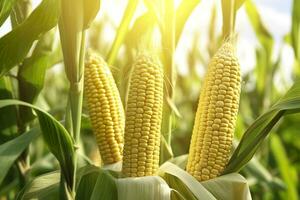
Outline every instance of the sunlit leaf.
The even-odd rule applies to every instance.
[[[44,0],[31,14],[26,20],[7,34],[0,39],[0,76],[2,76],[7,72],[13,67],[23,61],[31,47],[33,42],[43,33],[49,30],[54,27],[57,23],[59,12],[59,5],[58,0]]]
[[[9,141],[1,145],[0,146],[0,164],[1,162],[0,169],[0,184],[1,184],[6,175],[8,171],[14,163],[15,161],[28,146],[30,143],[40,135],[40,133],[39,129],[35,128],[34,128],[27,132],[26,132],[12,140]],[[1,104],[0,102],[0,107],[2,107]]]
[[[113,65],[120,48],[125,38],[129,28],[130,22],[131,22],[137,6],[139,1],[137,0],[130,0],[128,3],[126,8],[120,25],[118,29],[112,46],[106,58],[109,65]]]
[[[51,62],[51,55],[54,49],[54,35],[55,31],[54,30],[47,33],[40,38],[31,56],[25,59],[18,71],[19,99],[28,103],[34,103],[43,88],[46,71],[50,66]],[[20,116],[23,122],[23,123],[29,121],[34,118],[30,108],[24,107],[20,107]]]
[[[129,48],[137,48],[143,36],[149,29],[153,27],[155,20],[154,21],[154,16],[149,12],[147,12],[136,19],[132,27],[127,33],[125,38],[124,41]]]
[[[182,0],[180,5],[179,6],[176,11],[176,27],[175,25],[176,30],[175,37],[175,43],[177,44],[180,38],[182,32],[186,23],[189,18],[189,17],[195,9],[197,5],[202,1],[200,0]]]
[[[238,146],[234,152],[228,164],[223,173],[226,174],[239,171],[248,161],[252,158],[256,151],[274,126],[279,120],[283,116],[286,114],[300,112],[300,83],[299,81],[294,84],[288,92],[274,105],[266,112],[254,121],[251,126],[247,129],[242,138]]]
[[[257,9],[255,5],[251,0],[247,0],[245,3],[245,8],[249,19],[253,29],[258,39],[264,48],[269,52],[271,52],[272,48],[274,42],[273,41],[272,36],[265,26],[261,18],[260,14]]]
[[[292,21],[291,38],[291,40],[293,48],[295,55],[295,56],[298,60],[300,63],[300,1],[298,0],[293,0]]]
[[[0,28],[1,26],[5,21],[8,17],[14,6],[14,4],[18,1],[16,0],[1,0],[0,3]]]
[[[84,28],[88,28],[96,16],[100,8],[100,1],[102,0],[86,0],[82,1],[84,2]]]

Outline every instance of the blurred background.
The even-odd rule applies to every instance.
[[[299,76],[300,5],[299,0],[258,0],[252,1],[248,0],[237,13],[236,25],[237,55],[240,62],[242,74],[242,91],[239,114],[235,134],[236,142],[240,139],[245,131],[253,121],[279,99]],[[177,71],[177,76],[175,90],[175,104],[178,110],[178,116],[173,115],[172,146],[175,156],[187,154],[203,76],[210,59],[218,48],[222,40],[222,20],[221,1],[198,0],[184,24],[183,32],[179,36],[174,58]],[[300,164],[300,113],[287,116],[279,122],[252,160],[241,172],[249,182],[253,199],[298,199],[300,192],[299,182]],[[125,97],[124,86],[128,81],[130,67],[136,53],[137,43],[134,39],[146,29],[145,23],[151,23],[151,16],[147,15],[147,7],[141,1],[134,10],[133,16],[123,42],[117,52],[110,51],[113,45],[120,26],[125,17],[125,12],[130,2],[123,0],[102,0],[100,11],[88,34],[88,47],[97,51],[108,60],[114,53],[115,59],[110,64],[124,101]],[[44,108],[59,119],[63,119],[66,104],[68,87],[60,55],[57,60],[47,71],[44,87],[35,104]],[[39,160],[32,170],[37,175],[59,167],[54,158],[48,151],[41,139],[38,139],[33,146],[31,153],[34,160]],[[99,164],[99,157],[94,139],[91,130],[86,108],[84,106],[84,112],[82,132],[82,155],[86,154],[94,162]],[[0,29],[0,36],[2,36],[12,28],[8,19]],[[32,4],[33,9],[40,1],[34,0]],[[176,0],[177,9],[183,1]],[[56,33],[56,45],[59,44],[58,33]]]

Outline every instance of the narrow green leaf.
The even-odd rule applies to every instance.
[[[91,199],[92,194],[99,176],[99,172],[100,170],[98,167],[97,170],[92,170],[91,172],[84,175],[80,178],[80,181],[77,181],[78,185],[76,192],[76,198],[77,200],[86,199]]]
[[[11,129],[14,125],[15,126],[17,122],[17,112],[16,107],[10,106],[11,107],[1,108],[0,111],[0,136],[0,144],[4,142],[5,142],[4,134],[8,135],[12,135],[13,131],[17,132],[16,131],[16,129],[12,129]],[[13,98],[12,90],[12,86],[10,78],[5,76],[1,78],[0,79],[0,99],[9,99]],[[6,129],[10,129],[8,132],[8,133],[4,130]]]
[[[283,115],[287,114],[300,112],[300,80],[294,84],[286,94],[273,106],[269,110],[254,121],[251,126],[247,129],[242,138],[238,146],[234,152],[228,164],[223,173],[226,174],[239,171],[253,156],[260,145],[264,140],[274,126],[279,120]]]
[[[191,200],[197,200],[197,199],[194,195],[184,183],[177,177],[167,173],[163,174],[165,175],[162,175],[163,178],[171,188],[177,191],[178,191],[178,193],[186,199]]]
[[[57,23],[59,12],[59,0],[43,0],[40,5],[36,8],[26,20],[10,32],[1,38],[0,39],[0,61],[1,59],[0,68],[0,77],[2,76],[12,68],[16,65],[23,61],[31,47],[33,42],[42,34],[54,27]]]
[[[54,200],[59,199],[59,191],[60,177],[60,173],[56,171],[38,177],[28,183],[18,195],[16,199],[17,200],[29,200],[33,199],[48,200]]]
[[[245,3],[245,9],[253,29],[258,39],[262,45],[266,49],[267,49],[270,53],[274,42],[273,41],[272,36],[265,26],[257,9],[255,5],[251,0],[247,0]]]
[[[124,40],[125,44],[130,48],[137,48],[140,42],[142,37],[154,26],[155,19],[151,12],[146,12],[146,13],[137,18],[134,23],[131,29],[128,31]]]
[[[275,189],[284,189],[285,187],[283,181],[275,176],[272,176],[272,175],[254,156],[250,162],[246,165],[244,170],[247,172],[249,172],[249,174],[257,179],[259,184],[266,184],[270,186]]]
[[[8,171],[14,163],[15,161],[28,146],[30,143],[40,135],[40,132],[38,128],[34,128],[19,136],[14,139],[7,142],[1,145],[0,146],[0,164],[1,162],[0,169],[0,184],[1,184],[6,175]],[[0,107],[2,107],[1,104],[0,102]]]
[[[0,3],[0,28],[1,26],[5,21],[8,17],[12,10],[14,6],[17,1],[18,0],[1,0]]]
[[[67,182],[69,186],[73,186],[74,164],[73,166],[74,152],[73,140],[62,124],[58,122],[55,118],[46,112],[39,108],[31,104],[16,100],[0,100],[0,108],[7,106],[14,105],[20,105],[29,107],[35,110],[38,116],[39,121],[41,130],[44,138],[44,140],[51,152],[53,153],[60,163],[62,171]]]
[[[202,1],[200,0],[182,0],[180,5],[179,6],[176,11],[176,27],[175,25],[176,30],[175,43],[177,44],[180,38],[182,32],[187,21],[189,17],[192,13],[196,7]]]
[[[84,28],[88,28],[96,16],[99,10],[100,6],[100,0],[84,0]]]
[[[118,195],[117,186],[115,180],[112,175],[111,175],[106,171],[101,171],[99,174],[95,185],[90,199],[93,200],[103,199],[110,200],[114,200],[118,199]]]
[[[223,25],[223,38],[226,38],[231,35],[234,31],[236,14],[239,8],[241,7],[245,0],[222,0],[222,7]]]
[[[128,31],[129,26],[135,12],[137,5],[139,1],[137,0],[130,0],[128,3],[125,11],[120,25],[118,29],[112,46],[107,56],[107,60],[109,65],[113,65],[120,48],[123,42]]]
[[[300,1],[298,0],[293,0],[292,21],[291,39],[292,45],[294,52],[295,56],[298,60],[299,63],[300,61]]]
[[[26,58],[20,67],[18,72],[19,98],[22,101],[33,104],[37,98],[43,87],[46,71],[50,67],[51,61],[51,55],[54,49],[54,38],[55,30],[52,30],[41,37],[38,42],[32,54],[29,58]],[[30,108],[22,107],[20,109],[20,116],[24,123],[28,122],[34,117],[32,113]]]
[[[293,176],[294,175],[293,173],[296,169],[289,163],[288,156],[286,153],[285,149],[279,137],[275,134],[270,138],[271,140],[271,147],[272,153],[277,163],[281,176],[283,179],[286,185],[286,191],[284,191],[284,195],[287,199],[294,200],[298,200],[299,198],[297,189],[297,185],[296,181],[293,181],[298,178]]]

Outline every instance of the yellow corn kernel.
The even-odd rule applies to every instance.
[[[225,42],[213,57],[209,65],[207,73],[204,79],[203,87],[201,92],[193,130],[188,159],[187,167],[187,171],[197,179],[203,181],[217,177],[222,172],[228,161],[232,144],[234,129],[238,111],[240,90],[240,67],[234,53],[234,48],[230,42]]]
[[[159,166],[160,138],[160,132],[162,116],[163,96],[163,70],[158,59],[147,54],[140,54],[133,65],[133,70],[131,76],[129,90],[126,112],[125,139],[123,166],[122,170],[125,176],[132,177],[150,176],[156,173]]]
[[[120,97],[119,92],[109,68],[106,62],[100,57],[94,54],[91,54],[85,66],[85,94],[87,98],[87,104],[94,134],[95,134],[100,153],[104,164],[111,164],[122,160],[123,143],[123,139],[125,124],[125,116],[124,111]]]

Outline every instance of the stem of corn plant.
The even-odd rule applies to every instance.
[[[163,32],[163,38],[162,42],[163,48],[164,70],[165,79],[164,82],[164,99],[163,112],[162,129],[162,133],[167,145],[167,147],[162,146],[161,151],[161,163],[173,157],[173,154],[170,147],[171,147],[172,118],[173,112],[171,105],[173,102],[175,82],[175,78],[174,61],[173,56],[175,48],[175,23],[174,0],[165,0],[165,14]]]
[[[71,85],[70,88],[69,98],[70,104],[71,117],[72,123],[68,122],[68,123],[73,130],[72,129],[73,136],[75,143],[75,147],[77,150],[80,136],[81,119],[82,111],[83,90],[84,78],[84,67],[85,45],[85,41],[86,31],[84,30],[82,31],[81,42],[80,53],[79,58],[78,71],[81,76],[79,78],[78,82]],[[73,161],[74,163],[74,173],[73,177],[72,194],[74,198],[75,196],[76,177],[77,165],[77,152],[76,154],[75,152]]]
[[[31,9],[31,1],[29,0],[24,0],[17,2],[13,9],[11,16],[11,24],[13,28],[17,26],[25,20],[29,14]],[[18,160],[16,164],[17,167],[20,174],[20,182],[22,188],[27,182],[29,178],[26,176],[27,170],[28,170],[30,166],[29,151],[29,147],[23,151]],[[19,135],[22,134],[27,131],[29,127],[27,123],[24,123],[24,120],[19,116],[21,116],[20,109],[18,109],[17,114],[17,126],[18,130],[17,130]]]
[[[235,0],[222,0],[222,4],[223,22],[223,38],[225,39],[229,37],[234,33],[235,19],[236,13],[235,4]]]

